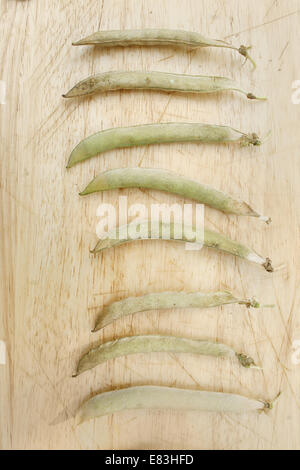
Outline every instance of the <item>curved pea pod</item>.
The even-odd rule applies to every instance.
[[[117,340],[104,343],[92,349],[80,359],[75,376],[77,376],[84,372],[93,368],[102,363],[115,358],[128,355],[144,353],[160,352],[177,353],[186,353],[210,356],[219,357],[225,357],[236,358],[243,367],[248,368],[257,368],[252,358],[245,355],[236,353],[232,348],[224,344],[196,339],[191,339],[169,336],[147,335],[125,337]]]
[[[141,312],[162,309],[185,308],[202,308],[200,309],[232,304],[242,304],[248,307],[259,308],[260,304],[254,299],[239,299],[227,291],[213,292],[208,293],[196,292],[191,293],[181,292],[171,292],[151,293],[143,296],[126,298],[105,306],[96,323],[94,332],[106,326],[116,320],[123,317]]]
[[[138,168],[121,168],[104,172],[95,177],[79,195],[87,195],[95,192],[104,191],[122,188],[143,188],[163,191],[171,193],[200,202],[225,213],[246,216],[256,217],[270,224],[271,219],[261,215],[252,209],[247,203],[237,200],[226,194],[211,187],[181,176],[169,171],[160,169]]]
[[[180,224],[158,222],[158,230],[152,230],[150,220],[145,222],[135,223],[121,226],[109,232],[105,238],[99,240],[92,253],[97,253],[110,248],[120,245],[138,240],[159,239],[189,243],[198,243],[194,241],[198,239],[196,229],[190,226],[183,226]],[[203,245],[210,248],[214,248],[219,250],[258,264],[262,266],[269,272],[274,272],[270,259],[262,257],[253,250],[244,245],[230,239],[221,234],[204,228],[204,236]],[[199,234],[199,240],[201,237],[202,234]]]
[[[257,400],[234,394],[193,390],[189,390],[176,388],[155,386],[138,386],[102,393],[95,396],[83,404],[76,414],[76,424],[80,424],[91,419],[120,412],[124,410],[141,409],[167,409],[176,410],[236,413],[240,414],[257,411],[265,411],[273,408],[273,403],[261,400]]]
[[[265,98],[260,98],[249,92],[244,90],[234,80],[224,77],[196,75],[179,74],[160,72],[151,72],[133,71],[127,72],[115,71],[111,71],[90,76],[76,84],[70,91],[63,95],[64,98],[72,98],[82,96],[91,95],[96,93],[119,90],[156,90],[170,92],[208,94],[226,91],[233,91],[241,93],[251,100],[265,100]]]
[[[182,30],[162,29],[145,29],[141,30],[122,30],[100,31],[96,32],[91,35],[71,44],[76,46],[83,45],[95,45],[103,47],[114,47],[119,46],[123,47],[136,46],[183,46],[193,48],[199,48],[212,47],[232,49],[236,51],[248,60],[250,60],[255,69],[256,65],[254,61],[250,56],[248,52],[250,48],[242,45],[238,48],[224,41],[208,38],[196,32]]]
[[[233,143],[245,146],[251,145],[256,146],[261,145],[261,141],[255,133],[247,134],[227,126],[212,125],[199,123],[166,123],[164,124],[150,124],[128,127],[114,128],[101,131],[88,137],[83,140],[75,147],[70,156],[67,166],[69,168],[80,162],[82,162],[99,154],[113,149],[164,143],[189,142],[212,143],[218,144],[225,143]]]

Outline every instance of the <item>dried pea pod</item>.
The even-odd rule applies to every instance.
[[[218,357],[235,357],[244,368],[258,368],[255,364],[253,359],[243,354],[236,353],[233,349],[226,345],[220,343],[200,340],[169,336],[147,335],[126,337],[113,341],[106,342],[91,350],[81,358],[78,364],[75,377],[86,371],[91,369],[104,362],[119,357],[133,354],[159,352],[178,353],[186,353],[195,354]]]
[[[69,168],[78,163],[84,161],[101,153],[118,148],[124,148],[136,146],[165,143],[186,142],[219,143],[236,143],[245,146],[251,145],[256,146],[261,145],[261,141],[255,133],[247,134],[227,126],[212,125],[197,123],[166,123],[164,124],[149,124],[129,127],[115,128],[104,130],[90,136],[81,141],[74,149],[71,154],[66,168]]]
[[[147,221],[134,224],[130,224],[121,226],[113,230],[104,238],[99,240],[92,253],[97,253],[110,248],[120,245],[138,240],[153,239],[161,239],[189,243],[196,243],[197,235],[193,227],[183,226],[180,224],[158,222],[158,231],[151,230],[151,222]],[[203,242],[204,246],[222,251],[247,260],[258,264],[262,266],[269,272],[274,272],[270,258],[264,258],[248,247],[230,239],[219,233],[204,228],[204,238]],[[175,237],[181,233],[180,238]],[[131,233],[129,236],[129,230]]]
[[[100,31],[96,32],[91,35],[71,44],[76,46],[83,45],[95,45],[103,47],[114,47],[119,46],[123,47],[134,46],[183,46],[193,48],[212,47],[232,49],[236,51],[251,62],[255,69],[256,65],[247,52],[251,48],[242,45],[238,48],[222,40],[210,39],[203,36],[199,33],[181,30],[163,29],[145,29],[141,30],[122,30]]]
[[[226,393],[181,389],[168,387],[152,386],[138,386],[102,393],[95,396],[83,404],[78,411],[76,417],[76,424],[80,424],[88,420],[126,410],[137,409],[162,409],[203,411],[212,412],[224,412],[240,414],[257,411],[266,411],[273,408],[273,402],[252,399],[239,395]]]
[[[130,297],[110,304],[105,306],[96,323],[94,331],[101,329],[119,318],[141,312],[160,309],[187,308],[208,308],[237,303],[248,307],[259,308],[260,304],[254,299],[239,299],[226,290],[222,292],[212,292],[208,293],[196,292],[189,293],[183,292],[171,292],[151,293],[143,296],[135,297]]]
[[[228,214],[234,214],[242,216],[247,216],[256,217],[265,222],[270,223],[271,219],[261,215],[255,211],[245,202],[234,199],[228,195],[211,187],[181,176],[169,171],[160,169],[138,168],[121,168],[104,172],[95,177],[79,195],[87,195],[96,192],[122,188],[145,188],[169,192],[183,197],[192,199]]]
[[[62,96],[65,98],[71,98],[88,95],[100,92],[104,92],[118,90],[133,90],[137,89],[144,90],[157,90],[169,92],[177,92],[207,94],[225,91],[235,91],[244,94],[248,99],[255,100],[266,100],[266,98],[260,98],[249,92],[244,90],[233,80],[225,77],[196,75],[179,74],[148,71],[150,72],[134,71],[126,72],[112,71],[93,75],[79,82],[69,91]]]

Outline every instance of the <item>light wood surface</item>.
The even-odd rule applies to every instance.
[[[0,365],[0,449],[300,449],[300,365],[292,364],[293,343],[300,340],[299,291],[299,191],[300,105],[292,104],[292,82],[299,80],[300,0],[245,0],[59,0],[0,0],[0,80],[6,84],[5,104],[0,104],[1,154],[1,295],[0,340],[6,342],[7,365]],[[213,251],[189,252],[175,243],[145,241],[111,250],[95,258],[89,252],[96,240],[97,208],[101,202],[117,204],[119,195],[128,195],[128,203],[184,203],[180,198],[151,191],[121,190],[80,198],[77,194],[95,174],[106,169],[138,165],[169,169],[211,185],[243,199],[274,220],[269,227],[256,220],[226,216],[209,209],[205,211],[207,225],[243,242],[272,259],[276,269],[273,276],[257,266]],[[238,416],[209,413],[158,411],[130,411],[106,417],[75,427],[74,415],[81,402],[97,392],[138,384],[153,384],[238,393],[257,398],[272,399],[281,390],[283,395],[271,413]],[[272,133],[263,146],[257,149],[193,144],[177,144],[112,151],[66,171],[65,167],[70,151],[84,136],[109,127],[168,121],[203,122],[231,125],[246,132]],[[138,69],[230,76],[249,89],[268,96],[268,103],[251,102],[241,96],[228,93],[208,97],[149,92],[114,92],[86,99],[67,101],[60,96],[79,80],[95,72]],[[219,340],[251,355],[263,366],[263,372],[243,370],[234,361],[184,355],[152,354],[115,359],[75,379],[71,377],[80,356],[93,343],[139,333],[159,333]],[[256,297],[266,304],[276,304],[276,308],[248,311],[242,305],[200,311],[149,312],[122,319],[96,334],[89,333],[102,304],[128,296],[167,290],[207,291],[226,288],[239,295]],[[97,30],[141,28],[166,27],[196,31],[213,38],[226,39],[237,45],[250,44],[258,64],[256,72],[235,52],[211,49],[191,51],[160,48],[102,49],[71,46],[71,42]]]

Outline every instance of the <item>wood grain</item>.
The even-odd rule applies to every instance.
[[[0,0],[0,79],[7,84],[5,104],[0,104],[1,196],[1,295],[0,340],[7,344],[7,364],[0,366],[0,449],[300,449],[300,366],[292,363],[293,341],[300,340],[299,293],[299,183],[300,107],[291,102],[293,80],[299,80],[300,0],[244,0],[102,0],[43,0]],[[97,207],[101,202],[117,204],[119,195],[128,195],[128,203],[184,203],[180,198],[152,191],[122,190],[80,198],[77,194],[95,174],[106,169],[136,165],[170,169],[242,198],[274,220],[268,227],[254,220],[225,216],[207,208],[205,213],[207,224],[271,257],[277,269],[272,276],[255,265],[204,249],[200,253],[188,252],[178,245],[161,242],[142,242],[108,251],[95,258],[88,251],[96,241]],[[240,416],[159,411],[130,411],[96,420],[75,428],[73,416],[80,403],[96,392],[137,384],[152,384],[230,392],[271,399],[281,390],[284,394],[271,414]],[[89,134],[109,127],[168,121],[195,121],[229,125],[247,132],[272,133],[264,145],[257,149],[178,144],[119,150],[107,153],[67,171],[65,167],[70,152],[76,143]],[[207,97],[148,92],[117,92],[66,102],[60,96],[82,78],[96,72],[137,69],[227,76],[269,98],[268,103],[255,103],[230,93]],[[78,358],[92,343],[138,333],[170,334],[219,340],[248,353],[263,364],[264,372],[243,370],[228,360],[159,354],[119,358],[75,379],[71,378]],[[174,289],[208,291],[225,287],[242,296],[255,296],[265,303],[276,303],[276,308],[248,312],[242,305],[202,311],[152,312],[125,318],[94,335],[90,331],[99,310],[104,303],[131,295]],[[254,71],[234,52],[209,49],[190,52],[165,48],[102,49],[70,46],[72,42],[98,29],[166,27],[198,31],[210,37],[230,40],[235,44],[251,44],[259,67]]]

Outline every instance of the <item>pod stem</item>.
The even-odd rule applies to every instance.
[[[241,45],[239,49],[236,50],[239,52],[244,58],[245,56],[246,61],[249,60],[252,64],[254,69],[256,69],[257,66],[255,62],[249,54],[248,51],[249,50],[253,47],[251,46],[249,46],[247,47],[243,45]]]
[[[265,262],[262,266],[266,269],[267,272],[274,272],[274,269],[272,265],[272,262],[268,257]]]
[[[249,146],[251,145],[256,146],[260,146],[262,143],[261,139],[260,139],[256,133],[253,133],[249,134],[243,134],[240,141],[242,146]]]
[[[264,410],[262,410],[266,412],[273,409],[275,404],[278,400],[280,397],[282,393],[281,390],[277,395],[272,401],[268,402],[263,402],[265,406]]]
[[[246,305],[247,308],[257,308],[255,309],[262,308],[275,308],[275,304],[260,304],[257,300],[257,299],[253,297],[252,299],[242,300],[238,303],[241,305]]]
[[[261,368],[257,366],[252,358],[244,354],[242,354],[236,353],[236,356],[240,363],[244,368],[249,368],[262,370]]]
[[[265,101],[268,99],[265,97],[258,97],[252,93],[248,93],[247,96],[247,98],[251,100],[256,100]]]
[[[239,301],[238,303],[241,305],[246,305],[247,308],[260,308],[260,305],[258,301],[254,298],[250,299],[248,299]]]

